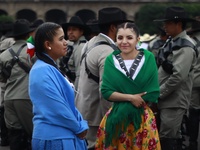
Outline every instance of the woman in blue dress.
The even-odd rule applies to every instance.
[[[76,108],[74,104],[74,89],[72,84],[68,80],[62,72],[57,68],[56,62],[59,58],[66,55],[67,51],[67,42],[64,38],[64,34],[63,30],[61,26],[55,23],[46,22],[39,26],[36,32],[35,39],[35,52],[38,59],[33,66],[30,72],[29,81],[29,93],[31,100],[33,104],[33,115],[34,113],[33,121],[34,127],[32,139],[32,150],[85,150],[87,149],[85,140],[84,139],[86,135],[88,127],[87,121],[83,120],[82,116]]]

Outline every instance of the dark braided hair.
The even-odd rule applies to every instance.
[[[64,75],[59,69],[58,67],[53,60],[54,59],[49,58],[46,54],[45,56],[46,51],[44,45],[45,41],[49,41],[52,42],[54,37],[54,35],[55,37],[57,33],[56,31],[60,28],[62,27],[58,24],[51,22],[46,22],[42,24],[37,28],[35,36],[35,50],[37,58],[53,66],[57,69]]]
[[[131,22],[125,22],[117,26],[117,29],[124,28],[125,29],[130,28],[128,29],[133,29],[133,30],[136,34],[137,37],[139,37],[140,33],[139,29],[136,25],[135,23]]]
[[[41,24],[36,31],[35,38],[35,51],[38,52],[46,52],[44,47],[44,43],[45,41],[49,41],[51,42],[53,41],[53,37],[57,34],[56,32],[60,27],[61,29],[61,26],[55,23],[51,22],[44,22],[46,23]]]

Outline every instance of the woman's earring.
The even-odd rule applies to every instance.
[[[51,47],[48,47],[49,50],[51,50]]]

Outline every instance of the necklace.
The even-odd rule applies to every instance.
[[[119,63],[121,68],[126,72],[127,78],[128,76],[131,80],[133,76],[139,64],[139,63],[141,60],[144,54],[144,52],[143,51],[139,51],[139,52],[135,58],[135,59],[132,64],[129,71],[127,69],[125,65],[124,61],[121,56],[120,54],[115,55],[115,56]]]

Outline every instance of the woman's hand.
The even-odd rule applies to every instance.
[[[81,139],[85,139],[87,132],[87,130],[84,131],[76,135]]]
[[[141,107],[145,105],[145,102],[142,98],[142,96],[146,94],[146,92],[141,93],[132,95],[130,95],[129,100],[135,107]]]

